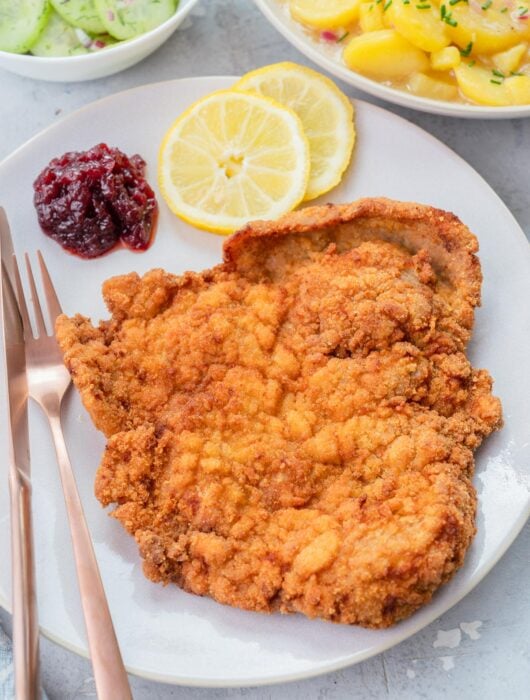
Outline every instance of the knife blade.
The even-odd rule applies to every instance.
[[[38,625],[31,506],[31,484],[27,406],[28,397],[23,329],[13,284],[13,245],[5,210],[0,206],[0,254],[1,262],[0,309],[5,368],[4,372],[8,409],[7,413],[8,433],[9,478],[11,513],[13,640],[16,694],[17,700],[38,700],[40,695],[38,641]]]

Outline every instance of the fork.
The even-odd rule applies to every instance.
[[[62,355],[53,332],[48,335],[28,253],[25,258],[35,318],[36,337],[33,333],[16,257],[12,256],[19,307],[23,323],[28,387],[29,395],[42,408],[48,419],[54,443],[69,521],[78,581],[97,693],[99,700],[133,700],[113,625],[90,535],[85,518],[65,442],[61,424],[61,402],[71,382],[70,374],[63,363]],[[51,329],[62,310],[41,252],[37,251],[38,258]]]

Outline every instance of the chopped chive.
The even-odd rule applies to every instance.
[[[453,6],[459,3],[459,2],[463,2],[468,3],[468,0],[449,0],[449,5]]]
[[[451,26],[454,27],[458,26],[458,22],[452,18],[452,12],[448,11],[446,5],[442,3],[440,10],[440,16],[442,21]]]
[[[460,49],[460,55],[464,57],[468,57],[470,54],[472,50],[473,46],[473,42],[469,42],[465,48],[466,49]]]
[[[486,1],[482,6],[481,4],[481,9],[485,11],[486,10],[492,5],[492,0],[486,0]]]
[[[502,81],[499,81],[491,79],[490,82],[491,83],[497,85],[502,85]]]
[[[504,80],[505,76],[502,72],[501,72],[496,69],[493,69],[492,72],[493,75],[497,77],[503,78]]]
[[[420,4],[416,5],[416,8],[420,10],[429,9],[431,8],[431,5],[429,4]]]
[[[337,39],[337,43],[339,43],[343,41],[349,34],[349,32],[345,32],[341,37]]]
[[[403,4],[405,5],[409,5],[410,4],[410,0],[403,0]]]
[[[510,75],[513,76],[523,76],[524,74],[524,73],[516,71],[510,71]]]
[[[502,13],[506,13],[508,10],[508,8],[506,7],[503,8],[499,11]]]
[[[471,61],[467,64],[470,68],[474,66],[476,62],[477,61],[473,60]]]
[[[387,10],[391,5],[393,0],[387,0],[383,8],[383,12],[386,12]]]

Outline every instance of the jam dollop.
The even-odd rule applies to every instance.
[[[146,163],[140,155],[128,156],[118,149],[101,143],[86,151],[68,152],[52,160],[34,182],[34,201],[40,225],[44,233],[58,242],[63,248],[84,258],[94,258],[114,248],[121,240],[125,246],[135,250],[146,250],[152,238],[158,208],[154,192],[144,177]]]

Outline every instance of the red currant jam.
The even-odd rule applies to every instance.
[[[67,250],[84,258],[94,258],[114,248],[120,240],[128,247],[135,250],[146,250],[151,240],[158,208],[154,193],[144,177],[146,163],[139,155],[127,156],[117,148],[112,148],[102,143],[86,151],[70,152],[52,160],[34,182],[34,201],[40,225],[44,233],[55,240]]]

